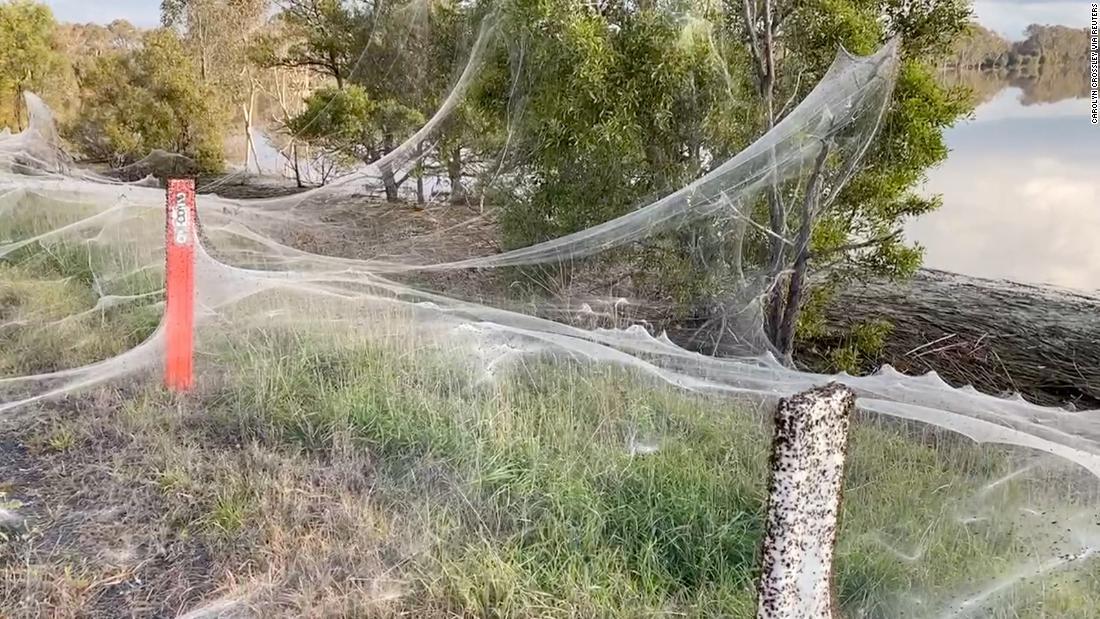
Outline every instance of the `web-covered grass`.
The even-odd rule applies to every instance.
[[[762,534],[769,443],[768,408],[725,398],[690,395],[623,369],[548,356],[503,367],[490,374],[420,336],[402,311],[376,316],[375,338],[260,324],[212,339],[201,348],[203,386],[194,398],[205,434],[327,462],[339,448],[365,454],[372,464],[370,507],[393,522],[375,531],[380,538],[408,535],[395,521],[416,516],[422,534],[415,545],[398,539],[387,576],[401,583],[403,594],[386,604],[391,611],[420,615],[471,614],[479,616],[752,616],[756,551]],[[893,424],[862,422],[852,437],[837,564],[837,593],[847,616],[1087,617],[1100,601],[1100,577],[1080,569],[1011,588],[957,614],[941,600],[964,600],[1017,569],[1029,570],[1029,556],[1047,555],[1060,527],[1049,526],[1092,500],[1068,490],[1075,477],[1057,468],[1012,478],[1020,462],[1003,448],[979,447],[947,434]],[[89,313],[101,295],[85,266],[98,258],[72,247],[55,245],[24,253],[0,266],[6,327],[0,365],[8,375],[92,362],[135,346],[155,328],[160,313],[157,301]],[[273,510],[254,472],[244,471],[231,482],[202,489],[209,500],[176,531],[202,530],[233,553],[240,531],[274,526],[286,514]],[[142,387],[125,407],[127,416],[148,419],[170,416],[174,405],[155,385]],[[158,479],[168,497],[180,498],[173,490],[188,473],[163,471]],[[115,293],[155,293],[153,278]],[[1036,513],[1031,530],[1024,509]],[[29,316],[35,326],[19,326]]]
[[[371,347],[323,351],[300,341],[274,343],[275,352],[251,350],[240,388],[223,391],[213,414],[226,422],[273,433],[273,438],[322,452],[334,434],[346,431],[396,479],[430,468],[444,471],[445,487],[404,487],[400,501],[426,502],[439,520],[426,568],[435,574],[424,592],[431,599],[442,597],[477,615],[524,616],[540,608],[551,614],[635,616],[676,609],[689,615],[751,615],[755,554],[761,533],[769,432],[758,415],[728,401],[688,397],[618,371],[558,363],[527,365],[488,385],[433,354],[415,355]],[[920,600],[960,597],[982,588],[989,575],[1028,559],[1028,545],[1045,543],[1041,533],[1019,528],[1018,507],[1040,505],[1045,491],[1034,483],[986,485],[1013,472],[1013,460],[997,449],[982,449],[945,435],[913,436],[908,429],[862,424],[853,437],[838,561],[838,594],[852,616],[929,616],[935,611]],[[1100,580],[1076,578],[1076,582],[1016,589],[1010,609],[998,614],[1002,599],[975,609],[976,616],[1039,616],[1056,608],[1059,616],[1083,616],[1100,593]],[[1066,517],[1053,508],[1041,517],[1053,520]]]
[[[0,348],[5,352],[0,359],[0,377],[27,376],[78,367],[115,356],[140,344],[154,332],[161,319],[163,274],[154,270],[139,270],[107,281],[96,275],[107,271],[102,264],[113,259],[102,250],[91,246],[67,243],[34,243],[0,259]],[[11,222],[0,223],[0,233]]]

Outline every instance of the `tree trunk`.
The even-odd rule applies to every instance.
[[[22,117],[22,102],[23,104],[22,90],[21,86],[17,86],[15,90],[13,102],[14,115],[17,128],[19,132],[24,131],[26,127],[24,127]],[[29,114],[28,116],[28,124],[29,122]]]
[[[243,120],[243,135],[245,143],[245,154],[243,164],[244,169],[247,173],[252,157],[251,126],[251,121],[246,103],[241,105]]]
[[[785,245],[787,224],[786,217],[786,210],[774,178],[768,194],[770,227],[773,234],[771,250],[772,260],[771,270],[773,291],[767,319],[767,323],[773,344],[778,342],[782,311],[782,296],[779,280],[785,261]],[[760,87],[765,106],[766,120],[766,131],[772,130],[776,124],[774,99],[775,95],[774,25],[771,0],[764,0],[764,30],[761,64]],[[770,165],[773,172],[776,164],[774,147],[770,155]]]
[[[743,0],[743,14],[748,32],[756,72],[758,92],[763,102],[765,115],[765,131],[769,131],[776,126],[775,97],[776,76],[775,53],[775,35],[778,25],[774,18],[772,0],[763,0],[762,32],[757,30],[756,0]],[[774,178],[767,194],[771,238],[769,252],[769,272],[772,288],[767,298],[764,314],[765,330],[769,340],[778,347],[783,320],[785,295],[781,284],[786,258],[785,251],[787,227],[786,209]],[[770,152],[770,164],[774,170],[776,164],[774,148]]]
[[[387,202],[396,202],[399,198],[398,193],[399,185],[395,178],[392,164],[387,163],[380,166],[380,169]],[[395,146],[394,142],[394,138],[390,133],[383,136],[383,156],[393,151]]]
[[[200,48],[200,78],[203,83],[208,83],[209,71],[208,47],[205,36],[206,32],[202,21],[201,12],[195,16],[198,21],[196,30]]]
[[[252,136],[253,115],[254,101],[254,94],[250,94],[248,103],[242,103],[241,107],[243,119],[243,127],[246,151],[244,161],[244,169],[247,172],[252,161],[256,160],[257,171],[259,172],[259,164],[255,156],[255,145]]]
[[[336,81],[339,90],[343,90],[344,86],[344,78],[342,69],[336,59],[334,54],[330,51],[328,55],[329,67]]]
[[[745,279],[743,262],[744,260],[744,241],[749,219],[752,215],[751,211],[745,207],[744,202],[738,201],[736,208],[738,216],[734,224],[733,237],[733,247],[730,257],[730,268],[736,279],[738,285],[742,285]]]
[[[291,148],[291,163],[295,178],[297,188],[304,188],[304,186],[301,174],[299,154],[297,144],[292,137]]]
[[[771,290],[765,315],[765,328],[770,341],[774,344],[778,342],[778,333],[782,317],[783,299],[782,287],[780,283],[785,264],[786,232],[786,213],[777,189],[774,185],[769,191],[768,197],[770,229],[772,233],[770,251],[770,267],[769,271]],[[772,165],[775,163],[773,151]]]
[[[414,171],[416,178],[417,204],[422,208],[426,203],[424,180],[424,170],[423,159],[425,142],[420,142],[417,146],[417,159]]]
[[[447,166],[448,178],[450,186],[450,200],[451,204],[461,204],[466,201],[466,197],[464,188],[462,184],[462,167],[461,144],[456,144],[448,155],[447,160]]]
[[[392,168],[389,164],[384,164],[381,169],[383,183],[387,202],[398,202],[398,188]]]
[[[247,121],[248,126],[247,128],[248,146],[252,153],[253,160],[256,165],[257,173],[262,175],[263,171],[260,164],[252,131],[253,130],[254,122],[256,99],[258,92],[258,87],[255,80],[250,79],[249,103]]]
[[[798,315],[800,310],[810,254],[810,239],[814,220],[817,215],[817,205],[819,201],[824,166],[829,150],[828,145],[823,143],[810,179],[808,183],[803,201],[800,230],[796,244],[797,253],[793,271],[790,277],[782,318],[776,333],[775,344],[784,362],[790,366]]]

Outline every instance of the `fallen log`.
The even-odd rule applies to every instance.
[[[852,284],[840,290],[825,312],[828,323],[844,328],[874,319],[884,319],[894,327],[875,365],[888,363],[906,374],[921,374],[934,370],[945,380],[956,386],[971,384],[981,391],[997,394],[1017,392],[1035,403],[1086,409],[1100,408],[1100,297],[1066,290],[975,278],[940,271],[924,270],[907,282],[874,281]],[[810,357],[804,349],[802,362]]]

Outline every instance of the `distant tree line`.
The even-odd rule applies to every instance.
[[[971,23],[965,36],[958,38],[952,46],[952,52],[944,64],[958,68],[990,70],[998,69],[1015,70],[1034,70],[1041,65],[1087,66],[1089,46],[1089,34],[1087,29],[1080,29],[1057,25],[1045,25],[1031,24],[1025,31],[1026,38],[1019,41],[1010,41],[1004,37],[975,23]]]

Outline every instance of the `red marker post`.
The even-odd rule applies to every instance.
[[[166,270],[166,304],[164,322],[166,339],[165,384],[168,389],[179,392],[188,391],[193,385],[193,358],[195,287],[194,277],[197,218],[194,179],[169,179],[167,185]]]

